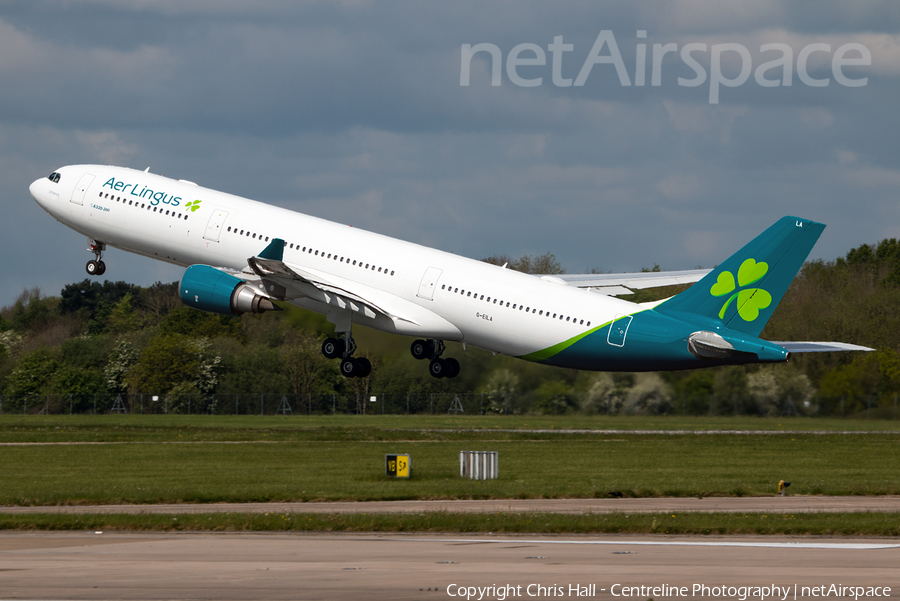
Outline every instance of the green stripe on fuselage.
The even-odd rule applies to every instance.
[[[518,358],[530,361],[537,362],[543,361],[550,358],[563,351],[584,338],[612,324],[616,320],[611,320],[582,333],[576,336],[552,346],[526,355],[520,356]],[[634,313],[626,314],[618,318],[632,316],[643,311],[637,311]]]

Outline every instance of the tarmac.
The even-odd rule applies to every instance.
[[[0,532],[0,599],[112,600],[203,599],[244,600],[319,599],[337,600],[478,599],[614,599],[625,597],[657,601],[683,597],[753,601],[789,601],[801,598],[849,596],[845,586],[863,587],[861,598],[896,596],[900,590],[900,538],[789,536],[538,535],[263,533],[5,532]],[[1,507],[0,513],[78,513],[337,512],[556,512],[560,513],[651,512],[819,512],[900,511],[900,497],[783,497],[648,498],[374,502],[127,505],[33,507]]]
[[[900,588],[900,539],[794,537],[574,536],[483,536],[254,533],[26,533],[0,532],[0,599],[156,600],[161,599],[281,600],[286,599],[370,600],[507,599],[615,599],[619,597],[660,600],[676,597],[770,601],[824,596],[830,587],[864,587],[862,598],[896,596]]]

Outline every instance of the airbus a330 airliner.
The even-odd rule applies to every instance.
[[[418,359],[428,359],[431,376],[455,377],[460,365],[454,358],[443,358],[444,341],[454,341],[544,364],[595,371],[638,371],[688,369],[718,365],[785,362],[792,352],[872,349],[843,343],[765,341],[758,337],[825,226],[807,219],[784,217],[714,269],[656,273],[533,276],[198,186],[192,182],[116,166],[78,165],[64,167],[30,185],[30,192],[39,205],[61,223],[86,236],[95,258],[86,264],[89,275],[103,275],[102,253],[108,246],[186,267],[179,289],[181,300],[195,309],[229,315],[279,310],[273,301],[286,302],[323,314],[335,325],[336,337],[325,340],[322,350],[328,358],[340,358],[342,375],[364,377],[372,370],[367,359],[354,357],[353,323],[415,338],[410,351]],[[688,290],[663,301],[637,304],[617,298],[631,289],[695,282]]]

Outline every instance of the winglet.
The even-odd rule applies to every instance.
[[[258,254],[258,257],[265,259],[279,261],[283,261],[283,250],[285,246],[284,240],[279,238],[274,238],[264,250]]]

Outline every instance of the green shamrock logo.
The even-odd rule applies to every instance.
[[[734,275],[728,271],[720,273],[715,284],[710,289],[711,294],[718,297],[730,294],[729,298],[723,305],[718,316],[723,320],[727,308],[736,297],[739,307],[738,312],[741,318],[747,321],[754,321],[759,315],[759,311],[771,305],[772,297],[768,292],[760,288],[744,288],[745,287],[762,279],[768,271],[768,265],[764,262],[757,263],[755,259],[749,258],[742,263],[738,271],[736,287]],[[743,289],[735,291],[737,287]]]
[[[199,206],[201,202],[201,200],[195,200],[192,202],[188,202],[185,206],[185,208],[190,210],[192,213],[200,208]]]

